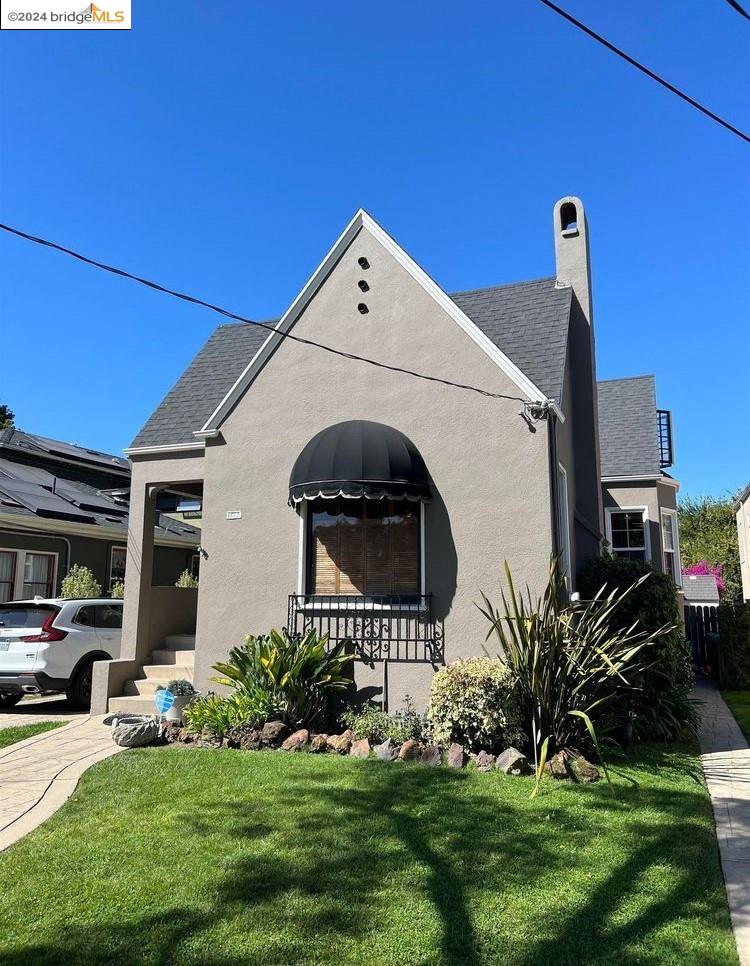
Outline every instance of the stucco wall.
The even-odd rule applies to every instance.
[[[674,509],[674,489],[663,485],[657,486],[657,481],[644,481],[638,485],[619,485],[612,483],[603,485],[603,496],[605,515],[607,507],[631,508],[646,507],[647,511],[652,565],[656,570],[663,570],[663,563],[660,519],[660,496],[668,500],[668,504],[661,504],[667,508]]]
[[[740,503],[736,511],[736,518],[738,530],[738,537],[743,599],[750,602],[750,495],[744,501]]]
[[[260,632],[285,623],[288,595],[297,591],[300,550],[299,516],[287,503],[289,472],[297,455],[314,433],[346,419],[369,419],[390,424],[410,437],[422,453],[433,481],[434,499],[426,508],[426,589],[434,594],[436,611],[444,618],[446,660],[482,653],[486,624],[474,605],[481,590],[497,595],[504,558],[509,559],[519,586],[529,582],[535,592],[543,588],[551,546],[547,427],[541,423],[534,434],[519,416],[520,402],[492,399],[350,361],[288,341],[283,344],[223,424],[220,439],[208,442],[205,461],[202,543],[209,557],[202,562],[198,612],[196,674],[199,687],[206,684],[211,665],[248,632]],[[386,362],[519,397],[518,389],[368,232],[361,232],[297,323],[294,333]],[[390,707],[397,706],[407,691],[423,704],[432,674],[429,666],[391,664],[388,669]],[[358,669],[358,682],[382,686],[384,668]],[[356,286],[365,277],[371,289],[364,296]],[[371,268],[362,272],[356,258],[365,255]],[[226,520],[228,510],[241,511],[242,519]],[[366,316],[356,310],[362,300],[370,307]]]

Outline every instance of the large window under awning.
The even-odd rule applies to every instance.
[[[290,477],[289,503],[304,506],[305,526],[304,556],[305,594],[319,596],[411,597],[423,593],[421,552],[423,517],[421,503],[430,496],[429,477],[422,455],[408,438],[394,428],[368,421],[349,421],[326,428],[308,443],[296,461]]]

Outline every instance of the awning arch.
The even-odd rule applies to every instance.
[[[306,499],[346,497],[350,498],[427,500],[430,496],[429,477],[425,463],[417,448],[404,434],[390,426],[366,420],[350,420],[330,426],[320,432],[307,443],[296,460],[290,475],[289,502],[291,506]]]

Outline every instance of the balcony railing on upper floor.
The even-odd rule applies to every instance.
[[[671,411],[662,409],[657,410],[658,432],[660,459],[660,465],[662,469],[673,465],[673,445]]]

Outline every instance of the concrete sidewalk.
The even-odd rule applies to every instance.
[[[103,716],[83,715],[63,727],[24,740],[0,751],[0,851],[4,850],[39,825],[62,806],[75,789],[80,777],[87,768],[121,750],[112,740],[110,728],[102,724]],[[23,723],[31,723],[26,717]],[[41,720],[51,720],[46,716]]]
[[[700,734],[701,760],[712,803],[734,934],[741,963],[745,966],[750,966],[750,747],[715,684],[701,684],[696,691],[704,706],[704,715]]]

